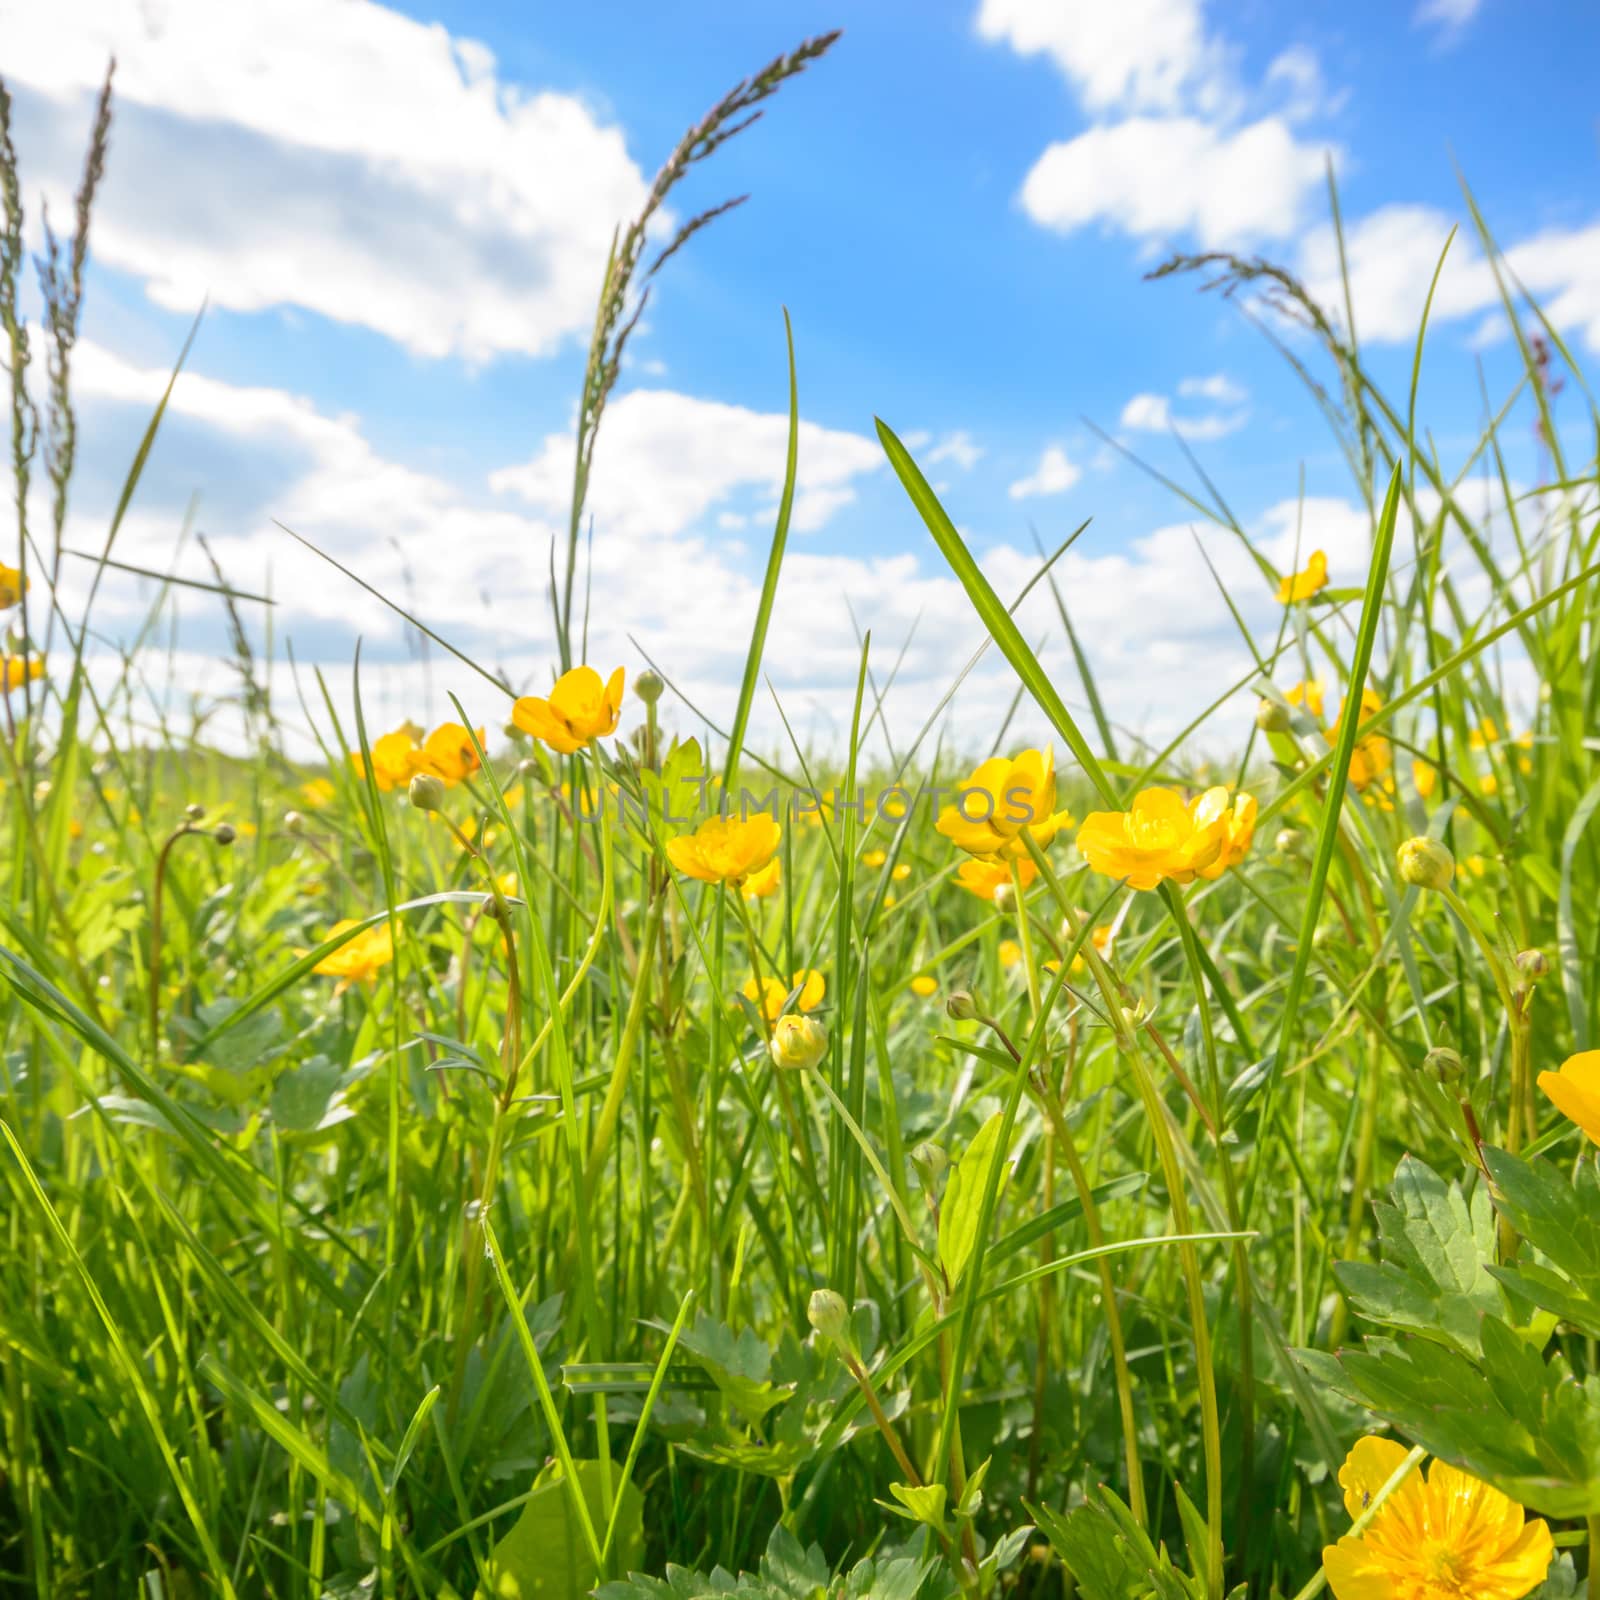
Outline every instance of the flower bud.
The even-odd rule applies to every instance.
[[[1015,903],[1015,895],[1013,883],[1003,881],[994,888],[992,896],[992,902],[997,909],[1003,912],[1012,909]]]
[[[647,705],[654,705],[659,699],[665,687],[664,682],[654,670],[646,669],[638,675],[635,681],[635,694]]]
[[[1279,854],[1291,856],[1298,855],[1302,848],[1304,840],[1303,835],[1300,831],[1292,828],[1280,829],[1275,838],[1275,849]]]
[[[808,1302],[807,1315],[811,1326],[823,1339],[836,1343],[843,1342],[848,1329],[849,1308],[842,1296],[833,1289],[823,1288],[813,1292]]]
[[[524,758],[517,763],[516,771],[522,778],[529,778],[538,776],[540,771],[538,762],[531,758]]]
[[[1464,1074],[1464,1065],[1459,1054],[1449,1047],[1440,1046],[1430,1050],[1424,1059],[1423,1068],[1440,1083],[1446,1085],[1456,1083]]]
[[[191,823],[197,823],[204,819],[205,813],[205,807],[198,803],[191,803],[185,807],[184,815],[186,820]]]
[[[291,834],[298,835],[305,832],[305,818],[299,811],[291,809],[285,813],[282,822],[283,830]]]
[[[1255,720],[1258,728],[1264,732],[1273,733],[1287,732],[1291,725],[1290,713],[1287,708],[1277,701],[1263,696],[1259,701]]]
[[[827,1051],[828,1039],[826,1028],[812,1017],[798,1013],[788,1013],[774,1022],[769,1048],[771,1058],[779,1068],[801,1070],[815,1068]]]
[[[427,773],[417,773],[411,778],[408,790],[409,803],[419,810],[433,812],[441,810],[445,799],[445,786],[437,776]]]
[[[910,1159],[924,1189],[931,1193],[938,1189],[942,1179],[950,1164],[948,1155],[943,1147],[931,1141],[923,1141],[911,1150]]]
[[[1516,954],[1515,965],[1520,975],[1530,983],[1535,983],[1548,975],[1550,968],[1548,959],[1543,952],[1537,949],[1524,949]]]
[[[235,828],[231,824],[221,823],[213,830],[212,837],[216,844],[223,847],[232,846],[237,836]]]
[[[951,1019],[959,1021],[974,1020],[979,1014],[974,996],[968,990],[956,990],[949,995],[946,1002],[946,1012]]]
[[[492,921],[501,921],[509,907],[503,907],[502,902],[492,895],[488,895],[480,902],[479,911],[480,915]]]
[[[1407,884],[1430,890],[1442,890],[1449,887],[1453,879],[1455,868],[1454,858],[1448,848],[1438,841],[1426,837],[1418,836],[1407,840],[1400,847],[1397,858],[1400,876]]]

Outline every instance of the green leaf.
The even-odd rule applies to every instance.
[[[1492,1209],[1482,1189],[1469,1207],[1458,1184],[1448,1184],[1423,1163],[1407,1155],[1396,1170],[1392,1204],[1374,1204],[1385,1259],[1381,1265],[1359,1262],[1341,1263],[1335,1270],[1355,1309],[1369,1320],[1419,1333],[1469,1355],[1478,1352],[1480,1318],[1504,1311],[1503,1297],[1485,1265],[1493,1258],[1494,1227]]]
[[[994,1157],[1004,1118],[1002,1113],[996,1113],[984,1124],[951,1170],[941,1203],[938,1228],[938,1254],[951,1288],[957,1284],[975,1249],[987,1172]]]
[[[681,1335],[682,1349],[704,1367],[730,1405],[753,1424],[757,1422],[789,1393],[792,1386],[774,1384],[770,1379],[772,1351],[750,1328],[737,1335],[725,1325],[702,1311],[693,1326]]]
[[[516,1523],[496,1544],[486,1563],[485,1581],[475,1592],[479,1600],[582,1600],[595,1587],[599,1574],[573,1510],[559,1463],[552,1462],[540,1473]],[[642,1495],[631,1483],[623,1488],[614,1551],[620,1564],[639,1559],[642,1549]],[[602,1491],[602,1462],[581,1459],[572,1464],[593,1524],[603,1527],[607,1512]],[[613,1488],[617,1481],[616,1468],[610,1469]]]
[[[943,1530],[947,1492],[944,1485],[912,1486],[894,1482],[890,1487],[890,1493],[911,1519],[936,1530]]]

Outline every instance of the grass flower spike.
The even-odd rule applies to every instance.
[[[624,668],[618,667],[605,682],[594,669],[585,664],[563,674],[553,686],[549,698],[521,697],[513,705],[512,720],[516,727],[562,754],[569,754],[583,748],[594,738],[610,735],[618,726],[624,690]]]
[[[692,833],[674,837],[666,842],[666,850],[673,867],[690,877],[707,882],[742,883],[766,867],[775,856],[781,837],[781,827],[768,813],[759,812],[746,819],[711,815]]]
[[[1230,805],[1225,787],[1213,786],[1187,804],[1175,790],[1154,787],[1140,792],[1127,812],[1095,812],[1086,817],[1077,837],[1078,850],[1095,871],[1141,890],[1155,889],[1163,880],[1186,884],[1198,875],[1213,879],[1244,857],[1252,841],[1256,810],[1253,797],[1240,794]]]
[[[1324,1567],[1335,1600],[1521,1600],[1544,1580],[1553,1555],[1553,1539],[1542,1519],[1526,1520],[1523,1508],[1494,1488],[1444,1463],[1435,1460],[1424,1477],[1420,1471],[1407,1478],[1385,1502],[1360,1536],[1343,1538],[1324,1550]],[[1350,1516],[1357,1517],[1408,1456],[1405,1447],[1392,1440],[1369,1437],[1356,1442],[1338,1476]]]
[[[1029,854],[1021,832],[1026,826],[1040,847],[1048,845],[1062,827],[1070,825],[1070,815],[1055,810],[1056,782],[1052,751],[1026,750],[1012,760],[996,757],[982,763],[959,788],[956,804],[941,809],[936,830],[974,857],[1021,859]]]
[[[1538,1074],[1537,1085],[1559,1110],[1580,1128],[1592,1142],[1600,1146],[1600,1050],[1587,1050],[1568,1057],[1557,1072],[1546,1071]]]
[[[1328,582],[1327,559],[1324,551],[1319,549],[1312,552],[1304,569],[1281,580],[1275,595],[1279,603],[1286,604],[1307,600],[1326,586]]]

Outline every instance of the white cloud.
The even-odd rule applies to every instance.
[[[782,490],[789,418],[663,390],[639,389],[624,394],[607,408],[598,445],[589,508],[598,529],[620,538],[681,534],[714,507],[740,511],[729,499],[759,490],[763,507]],[[798,451],[798,485],[792,525],[799,532],[813,531],[855,496],[853,480],[883,465],[882,449],[875,440],[801,421]],[[514,494],[546,516],[562,516],[571,492],[572,442],[569,433],[549,434],[530,462],[494,471],[489,481],[495,492]]]
[[[1415,339],[1428,289],[1454,219],[1444,212],[1428,206],[1396,204],[1384,207],[1346,227],[1346,256],[1358,335],[1380,343]],[[1600,221],[1581,228],[1547,229],[1504,250],[1505,265],[1560,329],[1579,331],[1591,349],[1600,351]],[[1482,316],[1499,306],[1499,293],[1491,267],[1465,227],[1458,232],[1444,263],[1429,319],[1436,322]],[[1302,249],[1301,271],[1315,299],[1341,318],[1344,304],[1336,241],[1331,227],[1323,226],[1309,234]]]
[[[1241,409],[1183,416],[1175,415],[1168,397],[1153,393],[1140,393],[1132,397],[1123,408],[1119,424],[1125,429],[1142,432],[1163,433],[1174,431],[1193,442],[1219,439],[1242,428],[1248,419],[1248,411]],[[1244,394],[1224,377],[1183,381],[1179,387],[1179,394],[1224,400],[1237,406]]]
[[[983,455],[984,451],[965,430],[957,430],[945,435],[927,454],[928,462],[934,464],[950,461],[963,471],[970,470]]]
[[[1231,130],[1192,117],[1161,118],[1138,117],[1090,129],[1072,139],[1049,145],[1027,175],[1021,193],[1022,206],[1034,221],[1063,234],[1095,222],[1151,242],[1191,236],[1207,248],[1237,247],[1258,239],[1291,237],[1301,228],[1307,197],[1323,179],[1324,151],[1299,142],[1282,116],[1270,116]]]
[[[571,94],[523,92],[498,78],[494,57],[484,46],[364,0],[275,0],[271,5],[218,5],[209,0],[62,0],[0,0],[7,82],[18,95],[18,149],[58,208],[76,177],[92,99],[112,53],[117,57],[115,135],[93,236],[97,258],[141,278],[158,305],[193,312],[204,297],[239,312],[294,305],[378,332],[426,356],[547,353],[591,324],[599,270],[614,224],[638,208],[647,187],[619,132]]]
[[[1482,0],[1422,0],[1415,10],[1415,21],[1420,25],[1435,25],[1448,30],[1458,30],[1465,27],[1474,17],[1482,6]]]
[[[1314,51],[1302,44],[1295,44],[1284,50],[1270,62],[1265,75],[1266,89],[1281,91],[1285,98],[1282,113],[1290,122],[1301,122],[1323,113],[1339,110],[1347,97],[1342,93],[1333,94],[1327,89],[1319,60]]]
[[[1206,36],[1199,0],[1121,0],[1117,5],[1064,4],[1059,0],[983,0],[976,25],[981,38],[1008,43],[1020,55],[1046,54],[1074,86],[1087,109],[1098,112],[1116,109],[1172,110],[1195,99],[1215,105],[1226,93],[1226,59],[1222,46]]]
[[[1008,494],[1014,500],[1058,494],[1072,488],[1081,478],[1081,469],[1071,462],[1061,447],[1051,444],[1043,452],[1034,472],[1010,484]]]
[[[1183,397],[1208,399],[1222,404],[1241,404],[1248,396],[1245,388],[1224,374],[1213,375],[1189,377],[1181,380],[1178,386],[1178,394]]]

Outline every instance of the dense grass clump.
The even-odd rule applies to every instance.
[[[785,546],[799,431],[792,348],[790,466],[734,719],[700,740],[667,737],[670,665],[583,661],[574,577],[594,442],[645,278],[714,214],[698,217],[645,269],[644,228],[675,182],[832,41],[816,41],[739,87],[687,137],[608,263],[581,411],[568,554],[552,570],[556,684],[519,698],[489,670],[442,727],[375,728],[308,681],[323,760],[289,760],[240,614],[254,603],[217,575],[213,597],[235,620],[249,756],[138,712],[137,663],[109,694],[83,666],[92,620],[56,605],[62,514],[30,525],[34,435],[42,428],[48,503],[64,507],[75,447],[69,382],[90,216],[110,123],[105,101],[69,246],[50,245],[43,422],[28,402],[18,189],[9,144],[1,301],[12,375],[19,560],[0,569],[8,616],[0,973],[1,1591],[37,1595],[394,1595],[977,1595],[1410,1597],[1600,1594],[1600,1189],[1589,1141],[1600,1140],[1600,524],[1595,463],[1570,460],[1550,409],[1554,371],[1582,384],[1554,329],[1506,290],[1525,370],[1470,451],[1445,464],[1408,403],[1384,395],[1340,324],[1266,262],[1190,261],[1302,318],[1291,356],[1325,405],[1371,519],[1366,585],[1332,590],[1317,552],[1277,571],[1208,485],[1184,497],[1213,540],[1242,540],[1282,607],[1273,638],[1242,633],[1256,667],[1162,750],[1112,726],[1086,659],[1070,687],[1048,675],[892,428],[879,424],[887,458],[1020,687],[1019,727],[960,760],[932,738],[944,706],[885,763],[869,640],[842,750],[753,749],[746,737]],[[1504,439],[1538,423],[1542,481],[1514,488]],[[1489,517],[1462,485],[1484,471],[1500,488]],[[1229,732],[1240,694],[1260,699],[1249,735]]]

